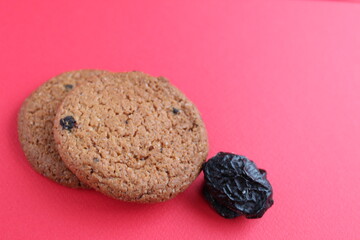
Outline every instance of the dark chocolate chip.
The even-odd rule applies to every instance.
[[[60,125],[61,125],[63,130],[66,130],[71,131],[75,126],[76,128],[76,123],[75,119],[71,116],[67,116],[64,118],[60,119]]]

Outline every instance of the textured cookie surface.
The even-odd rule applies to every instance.
[[[197,109],[179,90],[174,87],[163,77],[156,78],[140,72],[130,72],[103,77],[91,83],[81,85],[67,96],[59,108],[54,123],[54,135],[59,152],[67,166],[76,174],[79,179],[93,188],[109,196],[126,201],[147,202],[153,202],[164,201],[173,197],[187,188],[196,178],[207,155],[208,149],[206,130]]]
[[[53,124],[57,108],[68,93],[80,83],[84,82],[88,78],[106,73],[105,71],[91,70],[81,70],[64,73],[53,78],[42,85],[25,100],[20,110],[18,117],[18,131],[19,139],[25,154],[34,169],[41,174],[65,186],[76,188],[89,188],[83,184],[79,180],[65,165],[57,151],[53,135]]]

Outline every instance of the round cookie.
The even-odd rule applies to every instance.
[[[197,109],[184,95],[164,78],[156,78],[140,72],[129,72],[100,77],[96,81],[81,85],[66,97],[59,108],[55,118],[54,127],[54,136],[59,152],[67,166],[75,173],[80,180],[95,189],[107,195],[124,201],[145,202],[158,202],[168,200],[186,189],[197,177],[207,156],[208,148],[207,134],[204,125]]]
[[[76,188],[88,188],[88,186],[84,185],[65,165],[57,151],[53,135],[53,124],[57,108],[68,93],[80,83],[91,77],[105,74],[105,71],[95,70],[81,70],[79,71],[66,72],[55,77],[46,82],[30,95],[23,103],[18,116],[18,136],[24,152],[32,167],[39,173],[65,186]]]

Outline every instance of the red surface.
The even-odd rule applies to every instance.
[[[212,0],[150,1],[84,1],[37,1],[1,0],[0,5],[0,171],[0,239],[225,239],[360,239],[360,173],[360,138],[360,4],[336,1],[216,1]],[[202,114],[208,130],[212,155],[219,151],[231,151],[245,155],[254,160],[259,167],[266,169],[274,190],[275,204],[262,219],[250,220],[243,218],[228,220],[219,217],[206,203],[200,194],[203,175],[185,192],[172,200],[161,204],[141,205],[116,201],[93,191],[72,190],[58,185],[35,173],[25,159],[17,139],[16,128],[16,114],[23,100],[38,86],[60,72],[82,68],[101,68],[115,71],[138,70],[167,77],[196,103]]]

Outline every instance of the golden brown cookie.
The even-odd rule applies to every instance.
[[[73,90],[64,100],[59,108],[55,118],[54,127],[54,135],[60,155],[65,163],[80,180],[95,189],[109,196],[126,201],[145,202],[156,202],[168,200],[186,189],[197,177],[207,156],[208,144],[206,131],[198,111],[192,102],[182,93],[164,78],[156,78],[140,72],[131,72],[99,77],[96,81],[84,84]]]
[[[66,72],[55,77],[46,82],[30,95],[24,102],[20,110],[18,117],[18,131],[19,139],[26,157],[34,169],[39,173],[65,186],[76,188],[89,188],[81,183],[77,177],[67,168],[61,159],[56,149],[52,129],[56,111],[61,102],[68,93],[80,83],[84,82],[90,77],[105,74],[105,71],[93,70],[82,70],[78,71]]]

